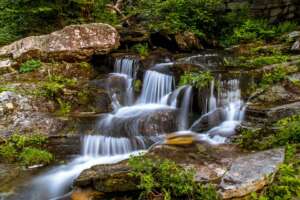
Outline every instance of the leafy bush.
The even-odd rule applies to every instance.
[[[180,79],[179,85],[187,85],[187,84],[195,87],[199,89],[203,88],[208,86],[213,79],[213,77],[209,71],[201,71],[199,72],[185,72],[184,75],[181,76]]]
[[[147,43],[143,44],[137,44],[132,47],[133,51],[134,51],[140,55],[142,57],[147,57],[149,54],[149,48]]]
[[[25,73],[34,71],[39,68],[40,68],[42,64],[41,61],[37,60],[30,60],[26,61],[27,62],[21,64],[20,67],[19,72],[21,73]]]
[[[218,22],[223,20],[221,15],[225,13],[224,5],[222,0],[188,0],[190,1],[182,0],[159,0],[151,1],[145,0],[135,1],[134,6],[129,7],[127,12],[131,15],[138,15],[141,20],[146,21],[146,24],[143,24],[149,29],[154,32],[160,31],[168,33],[176,33],[185,31],[189,31],[193,32],[199,36],[203,36],[205,33],[209,36],[211,34],[218,33],[223,24]]]
[[[34,148],[28,147],[21,152],[19,158],[21,162],[21,163],[27,166],[38,164],[48,164],[54,159],[52,154],[46,151]]]
[[[233,33],[230,33],[226,35],[222,39],[222,43],[224,46],[228,46],[241,43],[246,43],[258,40],[272,40],[276,37],[278,37],[285,33],[295,30],[297,27],[297,23],[293,22],[284,22],[278,25],[279,26],[271,25],[269,24],[267,20],[262,20],[254,19],[248,18],[250,19],[245,20],[241,25],[234,28],[233,29]]]
[[[49,153],[46,151],[40,149],[47,143],[47,138],[44,136],[40,134],[24,135],[22,135],[18,133],[15,133],[9,137],[4,144],[0,146],[0,156],[4,161],[9,162],[13,162],[18,161],[25,165],[40,164],[47,164],[51,161],[53,160],[53,156]]]
[[[219,199],[215,189],[210,185],[203,186],[199,184],[194,181],[194,177],[195,173],[192,169],[186,170],[175,164],[175,162],[168,160],[155,159],[151,159],[140,156],[136,157],[131,157],[129,160],[129,164],[133,170],[131,176],[139,178],[140,183],[137,187],[143,191],[140,198],[151,199],[156,196],[162,196],[165,200],[176,199],[186,199],[187,197],[193,199],[210,200],[214,200]]]
[[[39,94],[46,97],[50,98],[55,99],[61,95],[59,94],[62,94],[64,88],[69,87],[74,87],[77,83],[77,81],[75,79],[71,79],[60,76],[50,76],[47,81],[43,83],[40,89]]]

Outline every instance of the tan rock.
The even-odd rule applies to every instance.
[[[119,46],[119,35],[115,28],[109,25],[100,23],[93,23],[91,24],[73,25],[65,27],[65,28],[47,35],[33,36],[22,39],[4,47],[0,48],[0,57],[8,57],[19,62],[22,62],[30,58],[49,59],[73,61],[76,60],[85,60],[91,58],[92,55],[97,54],[106,54]]]

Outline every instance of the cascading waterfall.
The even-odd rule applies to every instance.
[[[117,88],[110,93],[115,108],[113,112],[102,116],[99,120],[95,130],[94,135],[87,135],[82,138],[82,154],[67,164],[59,166],[51,170],[33,181],[28,199],[34,200],[49,199],[54,199],[59,196],[66,194],[74,179],[85,169],[89,168],[94,165],[100,164],[115,163],[134,155],[148,148],[156,142],[163,140],[164,130],[159,128],[157,124],[157,118],[151,122],[152,117],[158,112],[164,113],[172,111],[178,111],[179,115],[178,131],[188,130],[189,124],[188,115],[189,115],[192,92],[192,87],[185,85],[174,90],[175,86],[175,81],[173,76],[169,72],[169,68],[173,63],[164,63],[156,65],[145,72],[142,91],[140,96],[134,104],[133,91],[133,82],[136,76],[137,66],[137,61],[128,57],[115,60],[114,71],[109,78],[113,81],[107,86],[112,87],[114,79],[121,81],[117,86],[125,87],[125,97],[121,98],[118,92],[124,88]],[[241,98],[241,93],[238,79],[233,79],[229,80],[220,80],[218,85],[213,80],[210,86],[210,92],[208,97],[204,115],[191,126],[191,131],[195,124],[216,111],[221,110],[225,117],[222,120],[219,125],[199,134],[199,138],[214,143],[221,143],[225,142],[226,138],[232,134],[236,125],[242,120],[244,113],[244,104]],[[151,134],[147,135],[143,135],[140,125],[141,121],[146,124],[151,124]],[[219,92],[215,96],[215,91]],[[216,84],[219,88],[216,90]]]
[[[108,91],[111,91],[111,94],[112,104],[115,111],[122,107],[123,106],[128,106],[133,105],[134,99],[133,82],[136,76],[137,71],[139,66],[137,60],[133,58],[127,57],[123,58],[117,58],[114,65],[114,73],[111,74],[111,76],[115,76],[120,78],[124,80],[125,90],[126,91],[121,91],[121,97],[119,97],[123,100],[121,103],[116,94],[113,90],[112,92],[111,89],[110,84],[108,87]]]
[[[144,82],[141,95],[139,101],[139,103],[145,103],[143,104],[150,103],[159,103],[164,96],[170,93],[173,89],[175,84],[173,76],[160,73],[156,71],[148,70],[145,75],[144,80]]]
[[[211,90],[209,100],[209,112],[204,115],[191,126],[191,130],[199,124],[204,117],[208,117],[213,114],[216,113],[217,109],[221,109],[224,117],[219,125],[214,127],[209,130],[205,134],[201,135],[201,138],[209,141],[213,143],[224,143],[227,137],[233,135],[235,131],[235,127],[243,120],[245,109],[245,104],[241,98],[241,94],[240,85],[239,79],[232,79],[228,80],[220,80],[220,85],[218,89],[218,93],[217,98],[213,95],[214,86],[214,82],[211,83]],[[216,122],[214,122],[208,123],[212,124]]]

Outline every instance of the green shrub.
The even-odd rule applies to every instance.
[[[223,0],[188,0],[190,1],[182,0],[157,0],[153,1],[145,0],[140,0],[134,2],[133,6],[128,7],[127,11],[130,15],[137,16],[146,23],[142,24],[152,31],[155,32],[159,31],[167,33],[176,33],[180,32],[189,31],[193,32],[199,36],[218,34],[222,26],[223,19],[222,16],[225,12]]]
[[[54,159],[52,154],[46,151],[34,148],[28,147],[26,147],[21,153],[19,157],[21,163],[27,166],[39,164],[49,164]]]
[[[65,78],[61,76],[49,76],[48,80],[42,84],[39,90],[39,94],[48,98],[56,99],[58,97],[63,93],[63,89],[69,87],[74,87],[77,83],[78,82],[74,79]]]
[[[215,189],[211,186],[200,185],[194,181],[195,172],[191,169],[187,170],[182,168],[172,161],[168,160],[155,159],[151,159],[140,156],[136,157],[131,157],[129,160],[129,165],[133,170],[130,175],[139,179],[140,183],[137,187],[142,190],[140,198],[151,199],[156,195],[162,195],[166,199],[186,199],[187,197],[193,199],[210,200],[214,200],[219,199]]]
[[[221,39],[223,45],[226,46],[243,43],[247,43],[259,40],[272,40],[276,38],[276,37],[280,37],[282,34],[293,31],[297,28],[297,23],[293,22],[284,22],[278,25],[270,25],[267,20],[250,19],[250,18],[246,20],[239,26],[237,26],[233,28],[233,33],[230,33],[230,32]]]
[[[48,152],[40,149],[47,143],[47,138],[44,136],[40,134],[24,135],[22,135],[18,133],[15,133],[9,137],[6,141],[6,143],[0,146],[0,156],[3,160],[3,161],[11,163],[17,161],[25,165],[42,164],[47,164],[51,161],[53,160],[53,156]]]
[[[199,89],[209,86],[210,83],[213,79],[213,77],[209,71],[201,71],[199,72],[185,72],[184,75],[181,75],[179,83],[179,85],[190,85]]]
[[[134,51],[140,55],[142,57],[147,57],[149,54],[149,48],[147,43],[143,44],[137,44],[133,46],[132,47],[133,51]]]
[[[20,67],[19,72],[21,73],[25,73],[34,71],[42,66],[42,65],[41,61],[37,60],[30,60],[26,61],[27,62],[21,64]]]

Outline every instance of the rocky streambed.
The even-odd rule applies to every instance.
[[[300,80],[298,66],[300,62],[298,55],[283,64],[289,78],[265,88],[253,87],[258,85],[262,74],[273,71],[278,65],[270,65],[255,69],[225,68],[224,58],[232,56],[231,52],[207,51],[192,54],[174,54],[162,49],[154,50],[146,59],[134,53],[118,51],[120,36],[113,27],[103,24],[88,24],[86,25],[70,26],[48,35],[29,37],[4,47],[0,48],[0,120],[0,129],[1,141],[3,145],[11,135],[17,132],[26,135],[39,132],[48,138],[48,143],[44,148],[55,155],[57,162],[47,168],[35,169],[23,168],[18,165],[1,164],[0,171],[3,199],[29,200],[53,199],[104,199],[114,197],[134,197],[139,191],[138,180],[129,175],[131,170],[127,160],[131,155],[143,154],[148,158],[173,160],[180,166],[187,170],[195,169],[195,182],[214,184],[222,199],[242,198],[269,185],[285,158],[285,148],[277,148],[261,151],[249,151],[241,148],[232,142],[241,130],[271,127],[274,121],[299,113],[299,89],[294,83]],[[182,75],[191,70],[198,71],[209,71],[213,77],[204,88],[179,84]],[[20,73],[20,64],[33,59],[42,60],[40,67],[28,73]]]

